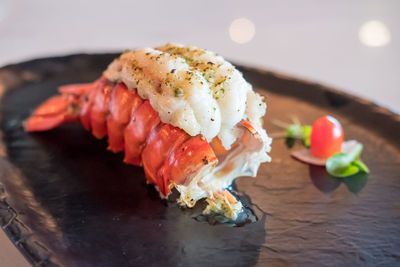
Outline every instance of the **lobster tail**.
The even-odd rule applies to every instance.
[[[134,51],[126,51],[111,63],[98,80],[92,83],[67,85],[59,88],[60,95],[51,98],[42,104],[25,123],[25,128],[28,132],[49,130],[65,122],[78,121],[97,138],[108,137],[108,151],[125,153],[124,163],[143,166],[147,182],[154,184],[159,191],[161,197],[167,197],[174,186],[180,193],[179,203],[192,208],[199,199],[206,198],[208,205],[204,213],[217,212],[233,219],[242,208],[242,204],[226,190],[238,176],[255,176],[261,163],[270,161],[269,153],[271,140],[262,126],[261,119],[266,110],[266,105],[263,101],[263,97],[256,93],[234,66],[215,53],[196,47],[177,44],[168,44],[157,48],[145,48]]]
[[[148,182],[155,184],[163,197],[167,197],[173,184],[183,184],[188,177],[192,176],[207,164],[216,163],[217,158],[207,141],[199,136],[192,137],[181,129],[160,121],[159,115],[151,106],[149,101],[141,99],[135,90],[129,90],[124,83],[113,84],[103,77],[91,84],[79,84],[63,86],[58,89],[61,95],[55,96],[44,102],[32,115],[26,122],[26,132],[51,130],[64,122],[73,121],[79,121],[98,138],[108,137],[108,149],[114,152],[125,152],[124,162],[135,165],[143,165]]]
[[[57,89],[61,94],[50,98],[40,105],[24,123],[24,127],[27,132],[44,131],[50,130],[66,122],[73,121],[77,121],[83,116],[80,116],[82,104],[82,100],[95,88],[104,86],[99,86],[99,81],[107,82],[105,78],[103,78],[93,83],[83,84],[74,84],[61,86]]]
[[[59,95],[50,98],[38,107],[35,111],[24,123],[25,130],[29,132],[42,131],[46,131],[54,128],[58,126],[63,123],[70,121],[78,120],[79,114],[77,110],[78,106],[78,99],[72,95]]]
[[[236,210],[241,209],[241,204],[235,202],[234,197],[227,193],[221,193],[237,177],[243,175],[254,175],[253,170],[258,168],[259,161],[251,162],[254,157],[259,158],[265,149],[265,145],[258,132],[249,121],[243,120],[238,129],[243,134],[232,146],[230,150],[224,148],[219,138],[215,137],[210,144],[202,135],[191,136],[182,129],[160,121],[160,116],[152,107],[149,100],[145,100],[140,97],[135,89],[131,90],[123,83],[112,83],[103,77],[91,84],[63,86],[59,88],[60,94],[49,99],[39,106],[32,115],[25,121],[25,129],[29,132],[49,130],[69,121],[80,121],[86,129],[91,131],[94,136],[98,138],[108,137],[108,149],[114,152],[125,152],[124,162],[135,165],[143,165],[147,181],[155,185],[159,191],[161,197],[167,197],[171,192],[172,187],[176,187],[181,194],[180,203],[189,207],[195,205],[196,201],[207,196],[214,201],[222,201],[230,207],[236,206],[230,210],[234,217]]]

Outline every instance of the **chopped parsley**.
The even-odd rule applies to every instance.
[[[209,78],[205,76],[207,75],[203,72],[202,75],[207,82],[209,83]]]
[[[189,57],[185,56],[184,57],[185,61],[189,63],[193,62],[193,59]]]
[[[180,88],[175,88],[174,91],[174,96],[177,97],[183,96],[183,90]]]

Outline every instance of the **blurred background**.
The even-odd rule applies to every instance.
[[[400,22],[400,0],[343,0],[329,1],[307,0],[300,1],[274,0],[255,1],[215,0],[190,1],[178,0],[158,1],[154,0],[138,1],[115,0],[111,1],[79,0],[60,1],[52,0],[0,0],[0,65],[3,65],[37,57],[60,55],[81,52],[97,52],[120,51],[129,48],[159,45],[168,42],[179,42],[194,45],[212,50],[235,62],[259,67],[319,82],[368,99],[399,112],[400,108],[400,54],[399,50]]]

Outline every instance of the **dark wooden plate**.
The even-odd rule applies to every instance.
[[[274,161],[262,165],[257,178],[239,178],[235,184],[238,194],[248,203],[258,217],[257,222],[238,227],[223,225],[212,225],[196,220],[193,211],[180,209],[173,201],[161,201],[152,187],[145,184],[143,169],[122,164],[122,155],[106,151],[106,141],[95,139],[79,125],[69,124],[45,133],[26,134],[20,124],[40,102],[56,92],[57,85],[91,81],[97,78],[116,54],[97,55],[78,55],[34,60],[0,69],[0,132],[2,139],[0,146],[0,222],[8,236],[32,264],[79,266],[209,266],[295,265],[315,266],[393,265],[400,264],[400,121],[399,116],[368,102],[320,85],[250,68],[241,68],[246,78],[267,98],[268,108],[265,124],[270,134],[280,130],[271,124],[271,119],[288,120],[294,114],[304,123],[309,124],[322,115],[329,114],[339,119],[344,127],[346,139],[357,139],[364,144],[363,158],[371,170],[371,174],[342,179],[330,177],[323,168],[308,166],[292,159],[283,139],[274,141],[271,155]]]

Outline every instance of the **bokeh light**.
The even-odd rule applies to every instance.
[[[231,24],[229,28],[229,34],[231,39],[235,42],[241,44],[247,43],[251,41],[254,37],[255,33],[255,27],[253,22],[245,18],[238,18],[240,19],[235,19]]]
[[[389,30],[385,24],[380,21],[376,20],[371,20],[373,21],[368,21],[364,23],[361,27],[359,31],[359,36],[361,43],[367,46],[372,47],[381,47],[387,45],[391,40],[391,35]]]

